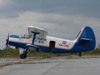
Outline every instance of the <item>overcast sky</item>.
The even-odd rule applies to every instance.
[[[100,44],[100,9],[100,0],[0,0],[0,49],[4,48],[5,46],[5,40],[7,36],[8,32],[10,34],[25,35],[23,34],[27,33],[27,27],[32,25],[34,26],[41,27],[46,30],[47,30],[49,34],[47,34],[51,36],[58,37],[68,39],[75,39],[75,38],[82,27],[87,26],[91,26],[96,34],[97,44]]]

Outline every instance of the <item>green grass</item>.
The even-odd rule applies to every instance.
[[[100,48],[98,48],[96,49],[91,51],[83,52],[84,55],[100,55]]]
[[[18,57],[19,55],[19,50],[10,48],[7,48],[3,50],[0,50],[0,58],[5,58]]]
[[[72,53],[74,54],[68,53],[61,53],[57,54],[44,52],[36,52],[30,51],[30,54],[29,52],[28,57],[42,57],[47,58],[54,57],[67,56],[71,57],[75,55],[76,56],[78,56],[78,53]],[[10,48],[6,48],[2,50],[0,50],[0,58],[13,58],[11,57],[15,58],[18,57],[19,59],[19,50]],[[100,55],[100,47],[98,48],[97,48],[94,50],[86,52],[82,52],[83,57],[84,56],[89,55]]]

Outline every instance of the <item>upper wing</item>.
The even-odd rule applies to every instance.
[[[41,34],[37,35],[37,38],[45,38],[47,36],[48,32],[41,28],[33,26],[29,26],[28,29],[29,35],[32,36],[34,34],[31,32],[39,32]]]

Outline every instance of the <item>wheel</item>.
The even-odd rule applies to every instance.
[[[83,56],[82,55],[81,51],[80,53],[79,51],[79,57]]]
[[[25,54],[21,54],[20,57],[22,59],[26,59],[27,55]]]

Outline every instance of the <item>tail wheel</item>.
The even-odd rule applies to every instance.
[[[79,57],[81,57],[82,56],[82,52],[79,52]]]
[[[22,59],[26,59],[27,55],[25,54],[21,54],[20,57]]]

